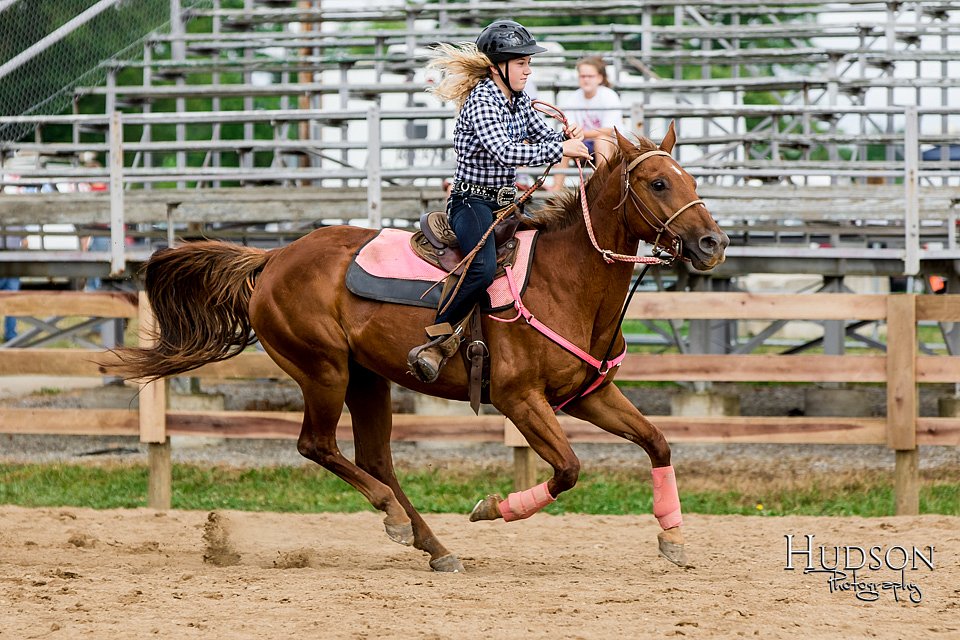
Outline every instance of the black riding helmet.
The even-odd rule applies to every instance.
[[[479,36],[476,42],[479,51],[485,54],[495,66],[502,80],[510,88],[508,66],[505,74],[500,68],[500,64],[514,59],[534,55],[548,50],[536,44],[535,39],[523,25],[511,20],[497,20],[486,27]],[[515,96],[520,92],[513,92]]]
[[[512,20],[497,20],[486,27],[481,33],[476,42],[478,49],[483,53],[495,64],[508,61],[512,59],[532,55],[546,51],[543,47],[538,46],[535,40],[527,29],[522,25]]]

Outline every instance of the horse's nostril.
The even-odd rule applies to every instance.
[[[723,252],[729,243],[729,239],[727,235],[722,233],[710,233],[701,237],[699,241],[699,248],[705,255],[710,256]]]

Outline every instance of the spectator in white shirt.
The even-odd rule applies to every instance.
[[[606,70],[606,65],[600,56],[591,56],[579,59],[577,66],[579,89],[563,102],[562,106],[569,120],[580,125],[584,134],[584,142],[596,161],[609,157],[614,149],[614,137],[613,128],[622,125],[622,106],[618,94],[612,89]],[[563,188],[565,176],[557,174],[553,184],[553,189]],[[556,168],[567,168],[571,166],[570,160],[566,157]]]

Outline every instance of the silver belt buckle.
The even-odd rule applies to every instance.
[[[515,186],[504,186],[499,189],[496,196],[496,201],[499,206],[506,206],[513,203],[516,196],[517,190]]]

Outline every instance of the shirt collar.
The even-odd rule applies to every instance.
[[[480,86],[486,91],[494,95],[497,100],[499,106],[503,108],[508,108],[508,104],[507,99],[492,78],[488,77],[481,81]],[[524,92],[521,92],[518,98],[515,98],[514,109],[521,107],[522,105],[528,98]]]

